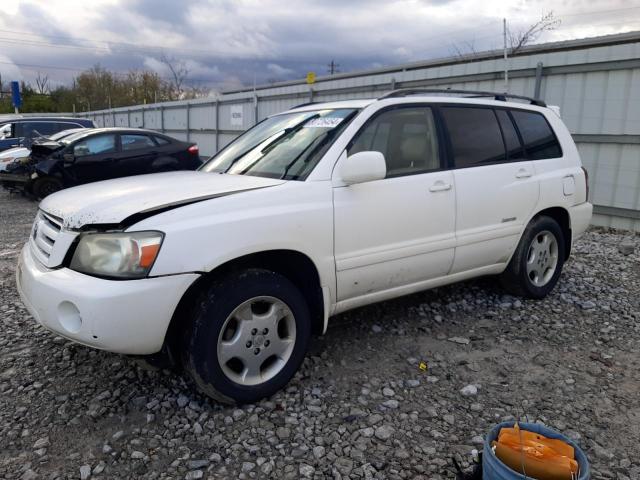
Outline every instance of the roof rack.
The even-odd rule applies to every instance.
[[[311,102],[307,102],[296,105],[290,108],[290,109],[294,109],[305,106],[316,104],[322,102],[313,101],[309,101]]]
[[[504,93],[481,91],[450,89],[411,88],[404,88],[395,90],[394,90],[378,98],[378,100],[401,97],[419,94],[444,94],[466,95],[470,98],[475,98],[492,97],[496,100],[501,101],[507,101],[507,98],[519,99],[528,101],[530,104],[542,107],[547,107],[546,103],[542,100],[529,97]]]

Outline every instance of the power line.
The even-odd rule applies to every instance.
[[[328,66],[328,72],[331,76],[332,75],[336,73],[338,73],[341,71],[337,68],[340,66],[337,62],[336,64],[333,59],[332,59],[330,63],[326,66]]]

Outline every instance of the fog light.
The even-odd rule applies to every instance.
[[[82,324],[82,319],[79,310],[73,303],[66,301],[63,302],[58,305],[58,320],[61,326],[70,333],[77,333],[80,331]]]

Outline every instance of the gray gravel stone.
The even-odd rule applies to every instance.
[[[456,337],[458,336],[449,338],[448,337],[448,341],[459,344],[463,345],[467,345],[470,343],[470,339],[469,338],[461,337]]]
[[[87,480],[91,475],[92,470],[90,465],[84,465],[80,467],[80,479],[83,480]]]
[[[391,425],[389,425],[385,424],[385,425],[380,426],[375,429],[375,436],[379,439],[384,440],[388,440],[394,434],[395,430]]]
[[[313,466],[306,464],[302,463],[299,467],[299,473],[302,477],[307,478],[311,478],[313,477],[315,472],[315,468]]]
[[[624,240],[618,244],[618,251],[625,256],[633,254],[635,249],[635,245],[633,241],[629,240]]]
[[[16,252],[0,258],[0,475],[7,478],[43,479],[78,478],[80,466],[91,466],[94,478],[154,480],[196,478],[257,478],[446,479],[454,456],[468,469],[471,449],[480,449],[482,438],[496,422],[521,416],[554,427],[578,443],[588,454],[595,478],[640,479],[640,432],[633,413],[640,411],[640,297],[640,272],[636,248],[630,255],[622,255],[617,247],[626,239],[638,245],[638,236],[593,228],[575,243],[558,284],[547,298],[537,301],[505,295],[493,278],[480,279],[417,294],[355,310],[332,319],[325,337],[315,337],[299,372],[284,390],[252,406],[226,407],[195,392],[186,376],[163,370],[147,370],[128,357],[79,346],[38,326],[20,302],[14,283],[19,250],[28,235],[38,204],[0,191],[0,252]],[[482,390],[464,400],[461,388],[471,385]],[[47,436],[51,445],[33,447]],[[457,337],[466,341],[458,345],[447,340]],[[429,364],[426,372],[419,369],[420,361]]]
[[[478,391],[477,387],[474,385],[470,384],[462,388],[460,391],[461,395],[466,397],[473,396],[477,395]]]

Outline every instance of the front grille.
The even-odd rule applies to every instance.
[[[40,262],[47,266],[63,222],[59,219],[42,211],[39,211],[34,222],[30,241],[34,253]]]

